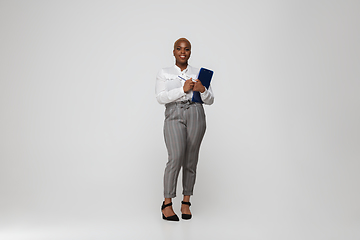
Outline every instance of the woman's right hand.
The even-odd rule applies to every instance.
[[[193,89],[194,85],[194,81],[193,83],[192,78],[191,78],[187,80],[186,80],[183,87],[184,92],[186,93]]]

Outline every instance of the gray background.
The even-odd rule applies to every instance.
[[[147,1],[0,1],[0,239],[241,239],[360,239],[360,174],[360,94],[360,27],[360,1],[280,1],[273,1]],[[180,37],[187,37],[193,46],[190,64],[197,67],[206,67],[215,70],[212,86],[215,94],[215,104],[206,108],[208,127],[201,150],[195,194],[192,199],[194,219],[189,222],[168,223],[161,220],[162,178],[167,156],[162,133],[164,107],[156,102],[154,90],[157,70],[174,64],[172,53],[173,42]],[[181,198],[174,199],[174,210],[179,213]]]

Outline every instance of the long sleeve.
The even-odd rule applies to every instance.
[[[205,104],[209,105],[213,104],[214,100],[214,95],[212,91],[211,85],[210,84],[209,89],[204,88],[206,89],[205,90],[202,94],[200,91],[200,95],[202,100]]]
[[[172,102],[186,95],[187,94],[183,91],[183,87],[174,88],[168,91],[166,87],[166,79],[164,76],[163,69],[161,69],[158,73],[156,79],[156,85],[155,89],[156,97],[157,101],[161,104],[164,104]]]

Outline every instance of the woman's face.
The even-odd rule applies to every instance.
[[[191,48],[189,43],[185,41],[180,41],[175,45],[175,49],[173,51],[174,57],[175,55],[176,63],[182,64],[186,64],[189,58],[190,58],[191,52]]]

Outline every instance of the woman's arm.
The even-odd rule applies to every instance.
[[[166,78],[164,77],[163,70],[160,70],[157,75],[156,80],[156,88],[155,86],[156,97],[157,101],[161,104],[164,104],[172,102],[182,97],[187,94],[184,91],[183,87],[176,88],[172,89],[169,91],[167,91],[166,86]]]
[[[213,104],[214,100],[214,96],[212,91],[211,84],[207,90],[205,87],[205,90],[202,94],[200,91],[200,95],[202,100],[205,104],[209,105]]]
[[[205,104],[209,105],[213,104],[214,100],[214,96],[210,84],[209,89],[207,89],[202,85],[201,81],[197,79],[193,89],[195,91],[199,91],[202,100]]]

